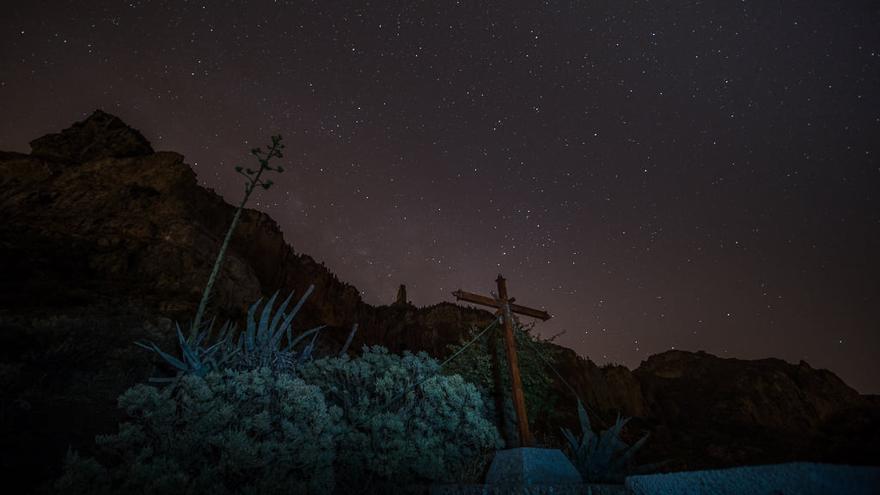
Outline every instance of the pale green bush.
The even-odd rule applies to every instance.
[[[384,490],[388,483],[403,484],[429,482],[479,481],[490,453],[501,444],[495,426],[482,415],[483,405],[479,391],[459,376],[442,376],[438,362],[423,353],[395,355],[380,347],[366,348],[360,358],[338,357],[315,360],[298,366],[297,376],[260,369],[182,375],[163,388],[138,384],[119,397],[119,404],[128,417],[116,434],[97,437],[97,457],[87,458],[69,454],[63,475],[54,486],[59,493],[94,493],[187,494],[332,493],[357,493]]]
[[[334,434],[340,415],[338,408],[328,408],[319,389],[287,374],[274,375],[265,368],[255,371],[210,373],[203,377],[189,375],[164,388],[139,384],[120,395],[119,404],[130,420],[120,425],[118,434],[97,437],[98,459],[68,455],[63,477],[56,484],[57,491],[64,493],[209,493],[216,495],[231,493],[326,493],[333,490]]]
[[[483,400],[478,390],[459,376],[445,376],[441,374],[439,364],[425,353],[395,355],[380,347],[365,348],[361,356],[355,359],[345,356],[315,360],[302,366],[298,371],[304,380],[321,387],[328,402],[343,411],[337,440],[336,479],[353,490],[355,482],[360,489],[385,482],[404,483],[431,481],[449,482],[460,481],[475,481],[481,476],[487,453],[501,445],[495,426],[483,416]]]

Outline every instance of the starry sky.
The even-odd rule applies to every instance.
[[[342,279],[358,287],[369,304],[391,303],[402,282],[416,306],[451,300],[454,288],[488,294],[501,271],[518,303],[548,310],[555,318],[536,327],[545,338],[566,331],[555,340],[598,362],[635,366],[650,355],[673,348],[740,358],[776,357],[832,370],[861,392],[880,393],[880,94],[880,6],[874,1],[749,0],[685,1],[608,0],[408,2],[274,1],[32,1],[5,8],[0,27],[0,150],[29,151],[28,140],[61,129],[101,107],[142,131],[156,149],[182,152],[203,184],[236,203],[244,186],[233,165],[247,164],[247,151],[279,132],[286,142],[285,171],[270,191],[256,193],[251,205],[275,217],[293,247],[322,261]]]

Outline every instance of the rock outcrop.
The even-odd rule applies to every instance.
[[[174,321],[184,324],[192,317],[235,207],[200,185],[180,154],[154,151],[140,133],[100,110],[67,130],[32,141],[32,154],[0,152],[0,426],[0,477],[36,483],[55,474],[69,445],[88,452],[95,434],[113,430],[119,417],[114,403],[119,392],[154,373],[155,359],[131,343],[145,338],[172,348]],[[557,369],[606,425],[616,412],[635,417],[630,427],[633,437],[643,428],[655,433],[646,450],[649,458],[672,459],[671,467],[719,467],[769,461],[814,460],[878,463],[878,400],[857,394],[830,372],[776,360],[744,361],[678,351],[653,356],[634,371],[618,366],[599,367],[570,350],[558,348]],[[208,311],[220,319],[241,320],[249,304],[276,291],[301,293],[312,283],[316,289],[296,321],[301,327],[328,324],[322,338],[329,348],[344,341],[353,323],[360,324],[353,348],[380,343],[393,351],[424,350],[441,357],[474,326],[483,327],[493,318],[490,313],[445,302],[420,309],[399,298],[398,304],[376,307],[363,303],[356,288],[343,282],[313,258],[296,252],[269,215],[246,209],[233,238]],[[576,426],[573,394],[560,383],[561,405],[572,412],[564,426]]]
[[[877,433],[867,424],[851,423],[853,430],[847,435],[827,435],[823,433],[836,418],[847,417],[857,411],[875,410],[870,396],[862,396],[829,371],[813,369],[805,361],[795,365],[778,359],[744,360],[718,357],[702,352],[668,351],[648,358],[633,372],[640,386],[651,421],[655,424],[654,452],[657,456],[677,460],[681,466],[691,469],[800,460],[854,462],[856,457],[845,453],[846,449],[839,446],[834,454],[816,443],[829,444],[841,442],[862,453],[860,463],[880,463],[880,450],[858,438],[877,437]],[[700,456],[692,455],[696,448]]]
[[[65,162],[82,163],[103,158],[118,158],[149,155],[153,153],[152,147],[140,132],[129,127],[117,117],[97,110],[83,122],[79,122],[57,134],[50,134],[34,140],[30,142],[32,156]]]

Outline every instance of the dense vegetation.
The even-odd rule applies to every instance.
[[[363,486],[392,481],[396,483],[479,481],[489,455],[502,445],[495,426],[483,414],[484,408],[483,399],[477,388],[457,375],[443,376],[437,361],[424,353],[396,355],[379,346],[364,349],[360,357],[352,359],[346,356],[316,360],[302,367],[299,374],[307,381],[320,387],[328,403],[342,412],[337,432],[337,472],[344,473],[343,478]],[[345,492],[353,492],[354,487],[347,484]]]
[[[512,443],[516,441],[516,418],[512,401],[509,371],[501,330],[488,333],[469,346],[464,346],[479,333],[473,328],[460,344],[449,346],[450,354],[460,352],[458,356],[444,367],[444,373],[461,375],[466,381],[474,384],[487,400],[483,403],[485,417],[494,418],[497,424],[501,425],[506,438]],[[548,425],[557,425],[565,414],[559,410],[558,382],[549,366],[554,364],[557,351],[555,346],[535,336],[528,327],[517,324],[515,334],[517,353],[530,428],[533,435],[541,443],[550,444],[550,437],[558,437],[558,430],[550,431]]]
[[[163,388],[140,384],[120,395],[119,404],[129,419],[120,425],[118,434],[97,437],[98,458],[83,458],[73,453],[68,455],[63,477],[55,484],[60,493],[156,493],[210,493],[219,495],[237,493],[287,493],[326,492],[333,489],[333,464],[335,457],[334,429],[340,416],[338,408],[328,408],[319,388],[286,374],[273,374],[266,368],[253,371],[211,372],[205,376],[189,375]]]

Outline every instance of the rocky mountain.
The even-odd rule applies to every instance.
[[[33,486],[56,473],[68,446],[87,451],[95,434],[114,430],[119,417],[114,403],[118,393],[153,374],[157,363],[150,354],[132,345],[133,340],[153,340],[173,349],[173,324],[191,319],[235,208],[213,192],[198,185],[193,171],[176,152],[155,152],[143,136],[112,115],[99,111],[62,132],[33,140],[31,155],[0,151],[0,476]],[[802,460],[880,464],[878,436],[880,400],[858,394],[830,372],[772,359],[752,361],[719,358],[708,354],[672,351],[651,357],[634,371],[618,366],[599,367],[568,349],[555,347],[557,368],[602,423],[618,412],[635,417],[629,428],[634,436],[646,428],[654,435],[645,454],[646,459],[668,459],[670,469]],[[393,350],[424,350],[441,357],[474,325],[482,327],[492,319],[489,313],[448,303],[418,308],[403,300],[379,308],[363,303],[356,288],[343,282],[315,259],[294,251],[274,220],[259,211],[246,210],[234,235],[208,313],[240,322],[249,304],[276,291],[301,293],[312,283],[316,287],[297,322],[303,328],[327,323],[323,338],[328,346],[343,342],[354,322],[360,325],[354,345],[381,344]],[[560,424],[575,425],[573,395],[560,383],[560,405],[573,413]],[[544,433],[557,432],[559,425],[553,424]]]

